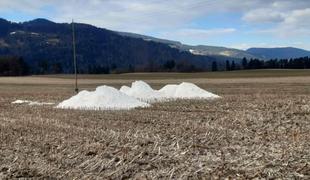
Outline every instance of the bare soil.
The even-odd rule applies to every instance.
[[[10,103],[17,99],[23,99],[57,103],[73,95],[72,80],[68,78],[58,77],[46,77],[0,78],[0,179],[28,178],[33,179],[190,179],[204,179],[229,177],[235,179],[270,178],[293,179],[310,179],[310,76],[295,76],[293,77],[258,77],[246,78],[242,77],[208,78],[145,78],[153,87],[159,88],[168,83],[175,83],[183,80],[193,82],[206,89],[223,97],[217,101],[186,100],[155,104],[149,108],[126,111],[94,111],[62,110],[47,106],[14,105]],[[139,74],[132,78],[123,79],[111,78],[84,78],[81,82],[81,89],[93,89],[100,84],[107,84],[118,87],[123,84],[128,84],[134,79],[139,79]]]

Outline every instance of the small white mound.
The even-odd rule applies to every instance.
[[[99,86],[101,87],[97,87],[95,91],[89,92],[91,91],[82,91],[76,95],[62,102],[58,105],[57,104],[56,108],[66,109],[97,110],[123,110],[123,109],[127,110],[132,109],[138,107],[146,107],[151,106],[148,104],[140,101],[123,93],[116,89],[112,87],[106,86]]]
[[[31,102],[27,105],[34,106],[38,106],[49,105],[53,105],[56,103],[43,102],[39,102],[33,101]]]
[[[130,91],[131,88],[127,86],[123,86],[120,88],[120,92],[126,93],[124,92]]]
[[[216,95],[205,90],[192,83],[188,83],[184,82],[177,86],[177,87],[175,91],[174,98],[189,99],[211,99],[220,98],[220,96]]]
[[[167,99],[213,99],[220,98],[220,96],[216,95],[205,90],[192,83],[182,82],[184,83],[182,83],[178,85],[167,85],[158,91],[162,93],[163,93]]]
[[[128,95],[129,96],[133,97],[146,102],[150,102],[159,101],[165,98],[164,94],[163,94],[158,91],[151,88],[150,85],[143,81],[136,81],[134,82],[133,82],[131,87],[125,86],[121,87],[120,91]]]
[[[169,84],[165,86],[158,91],[163,94],[164,94],[166,98],[175,98],[175,94],[178,87],[178,85],[174,84]]]
[[[27,100],[17,100],[11,103],[14,104],[27,104],[31,106],[38,106],[49,105],[53,105],[56,103],[44,102],[31,101]]]
[[[216,95],[198,87],[198,86],[192,83],[190,83],[184,82],[178,85],[174,84],[169,84],[165,86],[161,89],[159,90],[155,90],[151,88],[148,84],[142,81],[137,81],[133,82],[131,87],[125,86],[121,87],[120,91],[128,95],[136,98],[142,101],[149,102],[164,101],[168,101],[172,99],[213,99],[220,98],[220,96]]]
[[[31,102],[32,101],[24,100],[17,100],[11,103],[14,104],[27,104]]]

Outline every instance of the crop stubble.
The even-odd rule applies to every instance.
[[[12,105],[11,102],[17,99],[58,102],[73,95],[69,85],[56,83],[48,83],[47,79],[42,78],[44,85],[38,84],[16,83],[10,84],[2,82],[0,89],[0,179],[22,178],[89,179],[101,178],[108,179],[134,178],[141,179],[178,179],[202,179],[210,177],[257,178],[263,177],[298,178],[305,179],[310,178],[310,89],[308,77],[283,77],[281,78],[260,78],[256,83],[242,78],[224,79],[219,83],[213,79],[188,79],[204,88],[221,95],[222,99],[214,101],[186,100],[155,104],[150,108],[127,111],[76,111],[54,109],[50,106],[38,106]],[[158,88],[168,83],[181,81],[168,79],[169,80],[148,80],[152,85]],[[107,80],[107,83],[119,88],[123,81]],[[93,84],[83,84],[84,88],[93,89],[96,85],[102,83],[94,80]]]

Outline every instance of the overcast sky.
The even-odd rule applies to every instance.
[[[0,0],[0,17],[7,19],[11,21],[20,22],[38,18],[46,18],[58,22],[70,22],[73,17],[77,21],[113,30],[139,33],[167,39],[180,41],[184,43],[195,45],[199,44],[231,47],[243,49],[250,47],[279,47],[290,46],[302,48],[310,50],[310,0]]]

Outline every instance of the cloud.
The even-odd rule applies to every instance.
[[[242,20],[248,23],[255,23],[259,24],[268,23],[281,23],[285,21],[292,15],[297,11],[303,11],[310,7],[310,1],[306,0],[293,1],[287,0],[272,0],[268,2],[262,7],[253,7],[247,11],[246,10],[243,14]]]
[[[310,35],[310,24],[308,21],[310,18],[310,8],[308,8],[304,9],[294,10],[283,15],[283,19],[282,21],[278,23],[272,28],[254,31],[254,33],[263,34],[271,34],[275,36],[283,38],[296,37],[305,37],[305,36],[309,37]]]
[[[31,12],[33,14],[44,15],[53,20],[59,22],[69,22],[73,18],[79,21],[99,26],[117,30],[138,31],[138,32],[159,30],[173,28],[184,28],[184,25],[191,23],[195,19],[207,16],[211,16],[214,13],[237,12],[244,12],[255,7],[262,7],[270,5],[272,1],[260,0],[253,0],[249,1],[239,0],[232,0],[228,1],[224,0],[168,0],[170,1],[162,0],[107,0],[64,0],[26,0],[14,1],[0,0],[0,9]],[[45,6],[54,7],[55,11],[52,15],[41,9]]]
[[[181,29],[175,32],[172,33],[179,36],[199,38],[208,38],[215,35],[221,35],[234,32],[237,30],[233,28],[223,28],[221,29]]]
[[[310,29],[310,25],[309,21],[310,17],[310,8],[306,8],[308,9],[304,9],[296,10],[292,11],[285,19],[283,23],[281,23],[281,26],[292,27],[296,28],[297,29],[306,29],[304,28]]]
[[[181,41],[193,41],[202,42],[207,40],[211,38],[214,38],[218,36],[222,36],[230,34],[236,32],[237,30],[233,28],[221,28],[217,29],[181,29],[171,32],[165,32],[161,34],[160,35],[161,38],[174,39]]]
[[[169,1],[155,0],[146,1],[138,0],[123,0],[117,1],[107,0],[103,1],[95,0],[90,0],[86,3],[79,1],[68,0],[63,2],[58,9],[59,13],[53,19],[57,21],[67,21],[73,18],[79,21],[94,24],[101,27],[105,27],[111,29],[126,31],[137,32],[151,31],[178,27],[182,27],[185,24],[190,22],[194,19],[201,16],[204,12],[203,8],[211,1],[206,1],[198,0],[188,1],[182,0],[178,1],[174,0]],[[70,2],[72,2],[73,6],[69,6]],[[80,9],[83,11],[76,11]],[[192,11],[194,7],[195,11]]]
[[[255,9],[248,12],[242,17],[242,21],[243,20],[250,23],[275,23],[282,22],[285,18],[285,14],[280,12],[275,11],[272,9],[266,9],[262,8],[264,9]]]
[[[67,0],[0,0],[0,12],[13,12],[7,14],[14,14],[14,12],[21,12],[24,14],[30,14],[30,17],[43,17],[58,22],[69,22],[74,18],[76,22],[81,22],[113,30],[139,33],[144,34],[158,34],[162,37],[170,39],[183,40],[187,42],[191,41],[202,42],[201,39],[209,39],[215,37],[221,38],[221,36],[234,33],[236,41],[242,37],[246,31],[255,31],[248,37],[262,36],[275,39],[279,37],[290,38],[304,37],[309,36],[310,29],[309,24],[309,16],[310,0],[251,0],[247,1],[243,0],[165,0]],[[218,14],[225,16],[233,15],[235,25],[225,21],[216,18]],[[208,22],[198,23],[208,18]],[[231,27],[226,29],[222,27]],[[191,37],[196,40],[190,40]],[[228,43],[229,39],[224,42]]]
[[[11,1],[13,0],[6,1],[8,0],[0,0],[0,12],[3,11],[21,11],[34,14],[39,13],[41,8],[48,3],[46,2],[48,1],[29,0]]]
[[[70,22],[73,17],[77,21],[93,24],[94,25],[111,29],[137,32],[156,31],[161,31],[173,28],[175,29],[183,28],[196,19],[211,16],[215,13],[237,12],[242,14],[242,18],[245,22],[258,23],[271,22],[278,23],[283,21],[283,15],[297,9],[303,9],[310,6],[309,0],[300,0],[296,1],[286,0],[253,0],[249,1],[239,0],[185,0],[147,0],[86,0],[43,0],[24,0],[14,1],[0,0],[0,10],[21,11],[30,13],[33,15],[44,16],[58,22]],[[55,12],[47,12],[43,7],[53,7]]]
[[[281,22],[277,28],[274,29],[279,33],[279,35],[283,37],[292,36],[310,36],[310,25],[309,21],[310,17],[310,8],[306,8],[308,9],[296,10],[292,11],[285,19],[282,23]]]

